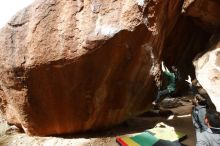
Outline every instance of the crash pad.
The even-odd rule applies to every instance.
[[[144,133],[141,133],[137,135],[131,137],[125,136],[120,137],[116,137],[116,141],[121,145],[119,146],[152,146],[158,141],[160,140],[151,134],[147,132],[142,132]]]
[[[159,139],[168,140],[173,142],[176,141],[180,141],[186,137],[186,134],[180,132],[175,130],[173,127],[167,125],[162,122],[160,123],[158,123],[154,128],[146,130],[146,131],[150,133]]]
[[[151,129],[147,129],[147,130],[141,133],[131,136],[118,136],[117,135],[116,140],[120,146],[156,146],[161,145],[168,146],[172,144],[179,145],[180,145],[179,141],[184,139],[186,136],[186,134],[179,132],[174,130],[174,128],[167,125],[163,123],[160,123],[155,126],[155,127]]]

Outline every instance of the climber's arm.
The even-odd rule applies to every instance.
[[[163,60],[162,63],[162,71],[165,72],[170,72],[168,68],[165,66]]]
[[[192,76],[188,75],[188,79],[186,80],[184,80],[190,84],[192,84],[191,77]]]
[[[164,64],[162,60],[162,71],[164,72],[166,70]]]

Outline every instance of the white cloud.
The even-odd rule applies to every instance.
[[[20,1],[16,0],[0,0],[0,15],[1,13],[0,20],[0,28],[1,28],[10,20],[12,16],[16,14],[17,11],[18,13],[18,11],[32,3],[35,0],[18,0]]]

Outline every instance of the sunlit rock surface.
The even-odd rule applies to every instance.
[[[212,101],[215,105],[218,111],[220,111],[220,89],[219,91],[220,85],[220,42],[218,42],[218,43],[214,45],[214,48],[206,53],[197,60],[194,61],[195,66],[196,70],[196,75],[201,85],[205,88],[209,95]]]
[[[184,14],[191,17],[197,26],[201,27],[203,30],[210,33],[210,38],[209,40],[204,47],[205,53],[204,51],[199,54],[196,58],[194,62],[196,75],[198,79],[201,84],[206,90],[211,98],[216,107],[219,112],[220,110],[220,90],[219,92],[220,82],[220,42],[219,44],[220,39],[219,35],[220,29],[220,12],[219,14],[220,6],[220,1],[216,0],[208,0],[210,1],[202,0],[186,0],[184,1],[183,10]]]
[[[26,133],[34,135],[49,135],[82,132],[87,130],[107,128],[120,123],[133,116],[148,110],[155,96],[159,82],[159,61],[164,60],[167,66],[176,65],[184,75],[193,70],[191,61],[197,53],[202,50],[210,36],[200,28],[195,25],[191,19],[181,14],[183,1],[177,0],[91,0],[37,0],[34,4],[20,12],[0,31],[0,84],[2,99],[2,108],[6,116],[9,123],[22,127]]]

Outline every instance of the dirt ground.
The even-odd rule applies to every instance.
[[[8,134],[1,135],[0,140],[0,146],[30,146],[30,144],[33,146],[120,146],[116,142],[115,136],[125,135],[143,132],[144,130],[152,128],[159,122],[163,122],[168,125],[174,127],[176,131],[182,132],[187,134],[187,138],[181,142],[184,145],[191,146],[195,146],[195,134],[194,129],[192,124],[191,115],[188,115],[191,113],[192,105],[189,99],[185,100],[181,100],[181,105],[175,108],[163,108],[163,112],[158,113],[157,111],[150,111],[143,114],[139,116],[132,118],[128,120],[124,123],[118,126],[114,127],[110,129],[97,132],[89,132],[85,134],[70,135],[61,137],[36,137],[28,136],[23,133],[16,132],[16,129],[11,129],[7,131]],[[171,110],[174,115],[173,119],[168,119]],[[4,123],[5,122],[0,122],[2,128]]]

